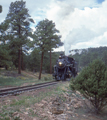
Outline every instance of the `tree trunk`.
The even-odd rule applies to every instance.
[[[18,64],[18,74],[21,74],[21,49],[19,49],[18,54],[18,59],[19,57],[18,61],[19,59]]]
[[[52,74],[52,68],[51,57],[51,49],[50,51],[50,74]]]
[[[24,65],[23,60],[23,56],[22,47],[21,49],[21,67],[23,71],[24,69]]]
[[[8,66],[6,64],[5,69],[6,70],[8,70]]]
[[[40,71],[39,75],[39,79],[41,79],[42,68],[43,60],[44,52],[42,52],[41,58]]]
[[[18,61],[19,59],[18,64],[18,74],[21,74],[21,46],[19,46],[18,55]],[[19,27],[18,33],[19,35],[19,40],[20,38],[21,31],[20,33],[21,28],[19,24],[18,28]],[[20,18],[19,21],[20,23]]]

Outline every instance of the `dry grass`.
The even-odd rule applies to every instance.
[[[0,87],[7,87],[18,86],[29,85],[39,83],[50,81],[54,80],[52,79],[52,75],[50,74],[42,74],[41,76],[41,80],[38,79],[39,75],[38,71],[37,73],[35,73],[27,71],[22,71],[22,74],[20,75],[16,72],[18,71],[10,71],[0,70]]]

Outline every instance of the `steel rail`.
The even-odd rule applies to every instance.
[[[15,95],[20,94],[26,91],[29,91],[41,88],[46,87],[48,86],[57,84],[58,82],[53,81],[53,82],[40,83],[38,84],[26,86],[13,88],[8,89],[0,90],[0,97],[3,97],[9,95]]]

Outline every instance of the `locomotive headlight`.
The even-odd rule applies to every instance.
[[[59,62],[59,64],[61,67],[63,63],[61,62]]]

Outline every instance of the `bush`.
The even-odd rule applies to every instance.
[[[76,80],[71,80],[70,86],[72,90],[76,90],[80,91],[83,95],[85,97],[91,102],[95,109],[96,113],[99,113],[102,109],[103,108],[107,105],[107,73],[106,68],[104,64],[101,60],[94,60],[93,62],[89,64],[89,66],[84,68],[81,72],[75,79]]]

